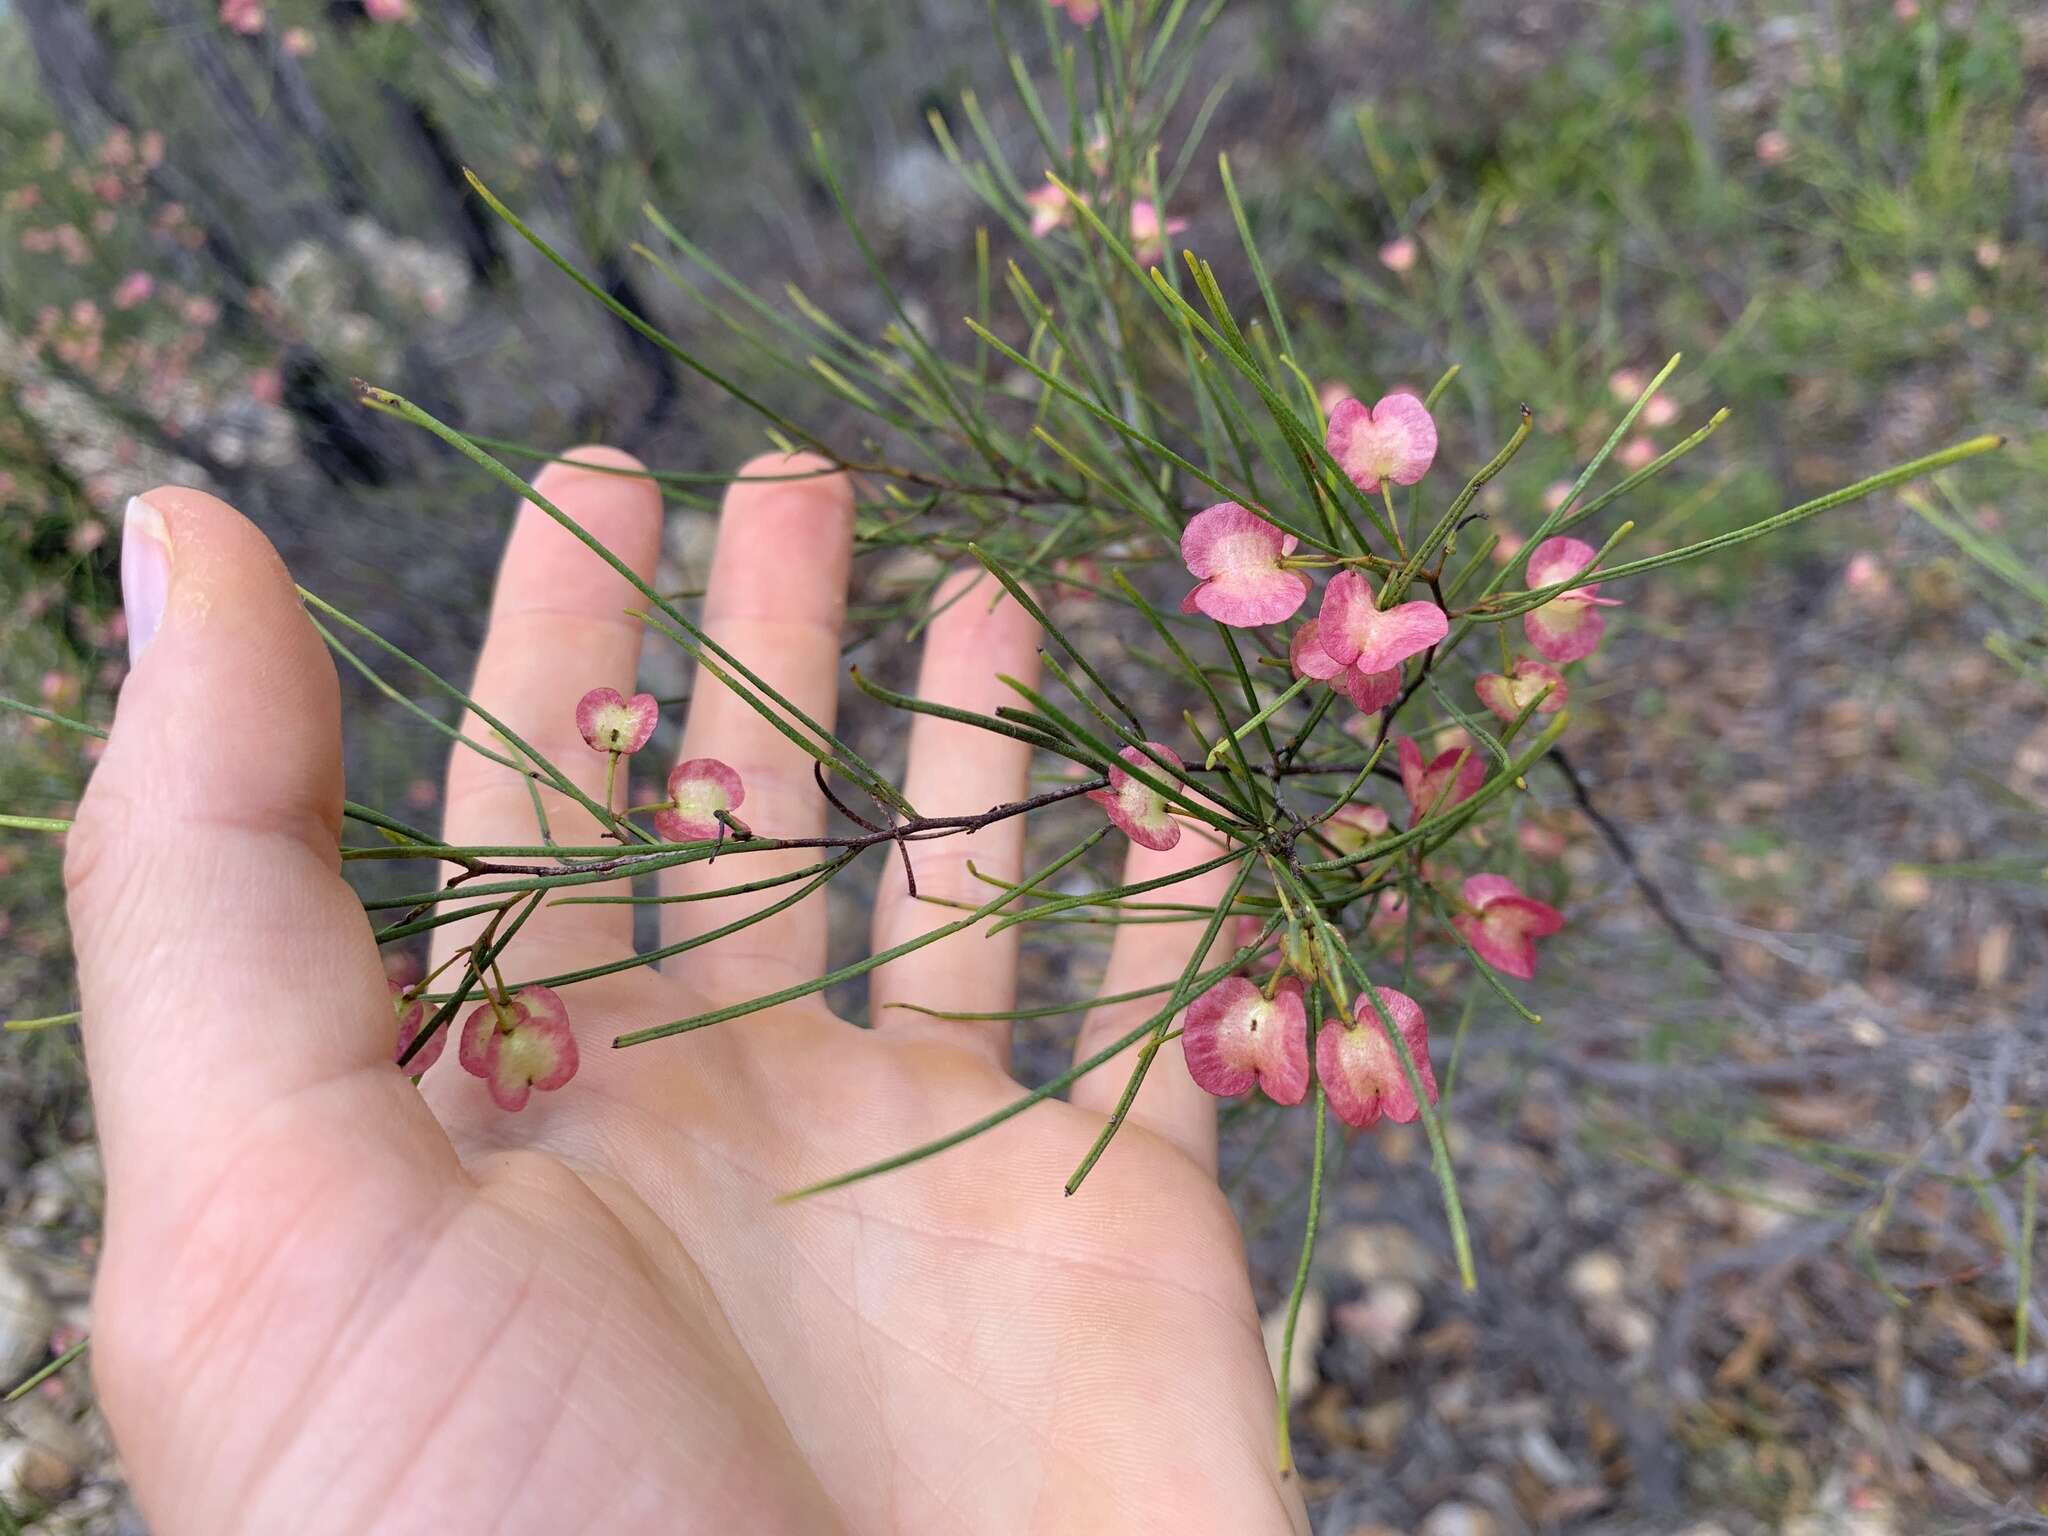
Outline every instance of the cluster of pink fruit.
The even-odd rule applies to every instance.
[[[486,1001],[470,1013],[461,1026],[458,1059],[465,1071],[484,1080],[492,1101],[507,1112],[523,1109],[533,1092],[559,1089],[575,1075],[579,1058],[566,1004],[551,988],[536,984],[496,990],[485,980]],[[745,800],[742,779],[727,763],[702,757],[678,763],[667,777],[668,800],[648,808],[660,837],[671,842],[707,841],[723,837],[732,825],[726,818]],[[601,686],[585,694],[575,710],[579,732],[590,749],[607,755],[614,772],[619,760],[647,746],[658,719],[658,702],[648,693],[627,698],[614,689]],[[393,982],[391,989],[398,1030],[394,1060],[402,1061],[426,1024],[422,987],[404,988]],[[444,1052],[446,1033],[436,1032],[405,1065],[415,1077],[427,1071]]]
[[[1287,651],[1295,677],[1326,683],[1367,716],[1388,708],[1403,697],[1408,663],[1448,637],[1449,616],[1437,601],[1394,601],[1349,561],[1296,557],[1297,538],[1241,504],[1224,502],[1194,516],[1181,539],[1182,560],[1196,581],[1181,609],[1239,629],[1281,623],[1293,618],[1312,596],[1309,568],[1336,564],[1316,616],[1296,628]],[[1303,982],[1281,965],[1261,984],[1232,975],[1195,1001],[1186,1015],[1182,1045],[1194,1080],[1210,1093],[1232,1098],[1257,1086],[1282,1105],[1301,1103],[1311,1081]],[[1337,1116],[1353,1126],[1415,1119],[1419,1108],[1386,1026],[1399,1029],[1432,1103],[1435,1097],[1423,1009],[1405,994],[1379,987],[1378,1006],[1361,994],[1350,1026],[1331,1019],[1318,1031],[1315,1067]],[[1536,653],[1476,679],[1475,693],[1489,712],[1506,721],[1563,709],[1568,687],[1557,667],[1590,656],[1605,631],[1597,583],[1562,591],[1524,616],[1524,632]],[[1436,456],[1439,433],[1423,400],[1396,392],[1369,408],[1347,397],[1330,410],[1325,447],[1353,483],[1368,496],[1423,480]],[[1467,877],[1450,904],[1452,925],[1484,964],[1520,980],[1534,976],[1537,940],[1560,931],[1563,915],[1498,873]],[[1170,747],[1152,742],[1125,750],[1096,799],[1116,826],[1145,848],[1171,849],[1182,833],[1168,797],[1154,786],[1159,765],[1184,766]],[[1403,734],[1394,743],[1411,827],[1472,797],[1485,781],[1485,764],[1467,743],[1426,759],[1417,741]],[[1597,551],[1577,539],[1548,538],[1530,555],[1527,580],[1532,591],[1571,582],[1592,564]],[[1344,807],[1333,819],[1358,846],[1391,828],[1385,810],[1363,803]]]

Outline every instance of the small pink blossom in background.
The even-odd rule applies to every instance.
[[[1438,432],[1432,417],[1421,399],[1411,393],[1389,393],[1369,410],[1355,398],[1341,401],[1330,411],[1325,447],[1356,486],[1369,495],[1377,493],[1383,479],[1402,486],[1417,484],[1429,471],[1438,449]]]
[[[653,694],[641,693],[626,699],[616,688],[600,687],[588,691],[577,704],[576,717],[579,732],[591,750],[607,753],[630,754],[643,748],[651,737],[658,720],[658,706]]]
[[[1664,392],[1660,391],[1650,396],[1639,418],[1646,427],[1658,429],[1668,426],[1678,418],[1680,411],[1678,404]]]
[[[1572,492],[1573,482],[1566,480],[1557,480],[1546,487],[1542,500],[1542,504],[1546,512],[1556,512],[1565,505]]]
[[[1107,788],[1090,791],[1087,798],[1104,807],[1110,821],[1140,846],[1160,852],[1175,847],[1181,835],[1180,823],[1172,816],[1165,797],[1118,766],[1110,767]],[[1136,746],[1126,746],[1119,754],[1120,759],[1162,779],[1165,773]],[[1183,760],[1169,747],[1157,742],[1147,743],[1160,758],[1178,768]]]
[[[1414,239],[1404,235],[1384,244],[1378,252],[1380,262],[1393,273],[1404,273],[1412,269],[1418,257],[1418,246]]]
[[[1754,142],[1753,151],[1758,162],[1767,166],[1779,165],[1788,158],[1792,149],[1792,142],[1788,134],[1779,129],[1769,129],[1758,135]]]
[[[1909,279],[1909,288],[1914,297],[1925,298],[1933,296],[1938,287],[1938,279],[1936,273],[1930,269],[1922,268],[1911,273]]]
[[[81,329],[90,330],[100,325],[102,317],[98,306],[91,299],[78,299],[73,302],[69,311],[69,318],[72,325]]]
[[[129,273],[121,280],[112,293],[110,301],[114,309],[123,311],[135,308],[149,299],[155,290],[155,279],[147,271],[137,270]]]
[[[40,697],[46,705],[61,706],[73,700],[78,695],[78,685],[75,679],[56,669],[46,670],[40,681],[39,688]]]
[[[1169,218],[1162,229],[1156,205],[1150,200],[1139,199],[1133,202],[1130,219],[1130,234],[1133,258],[1141,265],[1154,265],[1164,257],[1164,237],[1179,234],[1189,226],[1185,218]]]
[[[1298,540],[1234,502],[1209,507],[1190,520],[1181,537],[1181,552],[1186,567],[1199,581],[1181,602],[1182,613],[1200,613],[1228,626],[1249,627],[1284,621],[1300,608],[1309,595],[1310,582],[1303,572],[1283,568],[1279,562],[1296,548]]]
[[[1320,643],[1320,622],[1310,619],[1298,628],[1290,643],[1290,663],[1294,674],[1329,682],[1336,691],[1345,695],[1361,711],[1370,714],[1385,707],[1398,697],[1402,684],[1402,672],[1398,666],[1377,672],[1368,672],[1356,666],[1345,666],[1328,655]]]
[[[1902,22],[1909,22],[1917,19],[1921,11],[1920,0],[1894,0],[1893,8],[1896,19]]]
[[[429,809],[439,801],[440,791],[438,783],[431,778],[419,777],[409,782],[405,794],[407,804],[416,809]]]
[[[280,43],[283,50],[289,57],[300,58],[311,56],[317,50],[317,39],[311,30],[302,26],[288,28],[281,36]]]
[[[513,1113],[525,1107],[533,1090],[554,1091],[573,1079],[580,1061],[565,1005],[551,989],[535,984],[521,987],[502,1005],[490,1000],[469,1014],[462,1029],[457,1058],[465,1071],[484,1080],[493,1102],[501,1109]]]
[[[1582,660],[1597,648],[1606,626],[1599,607],[1618,605],[1618,600],[1597,597],[1597,582],[1561,594],[1524,615],[1525,634],[1537,651],[1554,664]],[[1598,551],[1583,541],[1565,536],[1547,539],[1530,557],[1526,578],[1532,591],[1576,577],[1592,562]]]
[[[1514,559],[1527,542],[1520,532],[1504,524],[1497,524],[1495,530],[1496,540],[1488,556],[1494,564],[1505,565]]]
[[[218,17],[222,25],[242,35],[254,35],[262,32],[266,24],[266,11],[262,0],[221,0]]]
[[[2003,252],[2001,243],[1995,239],[1986,239],[1979,242],[1975,248],[1974,259],[1981,268],[1987,271],[1997,269],[2003,262]]]
[[[274,367],[262,367],[251,370],[247,376],[246,387],[251,399],[263,404],[274,405],[280,403],[283,397],[283,383],[281,371]]]
[[[1535,699],[1549,690],[1537,708],[1537,713],[1552,714],[1564,708],[1568,698],[1568,688],[1560,673],[1546,664],[1525,657],[1517,659],[1510,675],[1491,673],[1482,675],[1475,681],[1475,691],[1483,704],[1502,721],[1513,721]]]
[[[1469,877],[1462,886],[1463,901],[1470,910],[1453,917],[1453,924],[1484,962],[1504,974],[1526,981],[1534,977],[1537,960],[1535,940],[1558,933],[1565,923],[1562,914],[1552,906],[1527,896],[1506,876],[1483,874]]]
[[[58,1324],[52,1331],[50,1337],[50,1352],[54,1355],[62,1355],[88,1337],[87,1330],[76,1323],[63,1322]]]
[[[404,988],[397,980],[387,979],[397,1023],[397,1034],[393,1060],[397,1063],[418,1036],[426,1020],[424,1001],[418,997],[406,998]],[[448,1032],[445,1028],[436,1033],[404,1069],[409,1076],[423,1074],[439,1059],[445,1047]]]
[[[1617,401],[1632,404],[1641,394],[1647,382],[1645,377],[1638,369],[1624,368],[1613,371],[1608,381],[1609,392]]]
[[[79,555],[89,554],[104,543],[107,532],[106,524],[98,518],[88,517],[75,526],[67,541],[67,546],[72,553]]]
[[[745,799],[744,784],[736,771],[718,759],[704,758],[687,760],[676,765],[667,776],[667,791],[674,808],[654,812],[656,833],[671,843],[716,839],[724,828],[715,813],[736,811]]]
[[[1325,419],[1346,399],[1352,398],[1353,393],[1348,386],[1340,381],[1331,380],[1318,385],[1317,394],[1318,402]]]
[[[166,139],[160,131],[152,129],[144,132],[140,140],[140,156],[143,166],[147,169],[154,169],[162,163],[166,150]]]
[[[412,14],[409,0],[362,0],[364,12],[372,22],[396,23],[410,20]]]
[[[1183,1019],[1183,1048],[1189,1072],[1197,1086],[1216,1097],[1231,1098],[1248,1092],[1256,1085],[1277,1104],[1300,1104],[1310,1086],[1306,1010],[1302,983],[1293,976],[1281,981],[1269,1001],[1254,982],[1238,975],[1226,978],[1190,1004]]]
[[[104,165],[121,167],[132,163],[135,157],[135,140],[132,131],[124,125],[116,125],[97,148],[97,159]]]
[[[1042,238],[1068,223],[1073,215],[1072,204],[1067,194],[1060,187],[1049,183],[1026,194],[1025,201],[1031,210],[1030,230],[1033,236]]]
[[[1474,796],[1485,778],[1485,766],[1476,748],[1468,745],[1450,747],[1425,763],[1420,748],[1412,737],[1402,736],[1396,742],[1400,777],[1411,807],[1410,826],[1414,826],[1428,815],[1437,815]]]
[[[1564,834],[1555,828],[1538,822],[1525,821],[1517,827],[1517,842],[1524,854],[1533,859],[1554,860],[1562,857],[1568,849],[1568,842]]]
[[[1408,900],[1406,894],[1398,888],[1383,888],[1367,919],[1366,928],[1367,934],[1382,941],[1393,940],[1405,942],[1408,934]],[[1416,937],[1418,945],[1428,943],[1428,930],[1418,930]]]
[[[1868,604],[1880,604],[1889,598],[1892,592],[1892,583],[1885,563],[1867,550],[1854,555],[1844,569],[1843,581],[1845,589],[1858,601]]]
[[[1244,914],[1232,920],[1230,941],[1232,953],[1242,951],[1258,940],[1264,926],[1260,919]],[[1261,965],[1269,971],[1281,963],[1277,950],[1269,948],[1247,963]]]
[[[60,341],[55,349],[60,359],[82,370],[90,372],[97,368],[103,351],[103,342],[96,334],[82,339],[70,338]]]
[[[1631,472],[1642,469],[1655,459],[1658,451],[1654,441],[1644,435],[1636,435],[1624,443],[1615,454],[1616,464]]]
[[[209,327],[219,320],[220,312],[218,304],[210,298],[203,296],[193,296],[186,299],[180,312],[187,324],[198,327]]]
[[[1093,589],[1104,584],[1104,574],[1101,562],[1091,555],[1061,557],[1055,561],[1053,568],[1055,576],[1053,587],[1055,597],[1080,602],[1095,595]]]
[[[1406,601],[1386,610],[1379,609],[1371,581],[1361,573],[1345,569],[1332,578],[1325,591],[1317,622],[1316,644],[1334,663],[1366,673],[1383,673],[1446,638],[1449,624],[1443,610],[1433,603],[1420,600]]]
[[[113,232],[119,223],[118,215],[111,209],[103,208],[93,214],[90,222],[92,230],[95,234],[103,237]]]
[[[29,211],[39,204],[42,196],[40,187],[33,184],[28,184],[13,189],[0,198],[0,212],[17,213]]]
[[[1092,24],[1100,15],[1101,5],[1100,0],[1047,0],[1054,10],[1063,10],[1074,24],[1085,27]]]
[[[1363,802],[1352,802],[1335,811],[1323,825],[1324,835],[1345,855],[1356,853],[1391,830],[1391,819],[1386,811],[1375,805]]]
[[[1371,998],[1362,994],[1354,1002],[1354,1025],[1348,1026],[1336,1019],[1325,1020],[1318,1030],[1316,1067],[1333,1114],[1353,1128],[1370,1127],[1383,1117],[1402,1124],[1415,1121],[1421,1111],[1399,1055]],[[1427,1024],[1421,1007],[1411,998],[1388,987],[1375,988],[1379,1001],[1406,1043],[1418,1078],[1431,1104],[1438,1100],[1438,1090],[1428,1054]]]

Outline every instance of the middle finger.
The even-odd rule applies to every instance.
[[[712,638],[828,732],[836,719],[841,631],[851,559],[853,513],[850,483],[816,455],[758,456],[745,467],[725,497],[704,612],[704,628]],[[745,794],[736,817],[763,837],[814,838],[824,830],[824,803],[812,778],[812,759],[742,698],[700,665],[680,757],[718,759],[738,773]],[[826,959],[827,909],[822,890],[796,905],[682,957],[679,965],[713,992],[763,991],[820,975]],[[819,862],[819,849],[792,849],[682,865],[664,871],[664,896],[692,895],[765,878]],[[662,908],[664,944],[696,938],[791,894],[785,887],[751,895],[670,903]]]

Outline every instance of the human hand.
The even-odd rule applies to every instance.
[[[372,934],[336,860],[342,789],[336,673],[275,553],[251,524],[210,496],[163,488],[130,511],[122,562],[137,656],[106,753],[72,830],[68,866],[87,1049],[110,1187],[93,1356],[97,1385],[141,1504],[162,1536],[186,1532],[1276,1532],[1307,1528],[1297,1491],[1276,1471],[1270,1382],[1238,1233],[1217,1185],[1213,1102],[1192,1085],[1177,1048],[1161,1053],[1116,1143],[1075,1199],[1060,1192],[1124,1085],[1126,1056],[994,1131],[896,1173],[783,1206],[772,1197],[958,1128],[1015,1099],[1007,1023],[943,1021],[886,1006],[899,1000],[962,1013],[1014,1006],[1016,937],[967,930],[872,973],[872,1031],[849,1027],[814,997],[627,1051],[611,1037],[818,976],[827,956],[822,895],[671,962],[563,988],[584,1063],[573,1083],[507,1115],[448,1056],[416,1087],[392,1065],[392,1011]],[[530,505],[508,548],[473,696],[598,795],[607,764],[577,738],[573,707],[586,688],[631,681],[641,640],[631,587]],[[853,512],[843,478],[736,483],[727,499],[705,619],[712,635],[828,727],[833,719]],[[749,826],[791,838],[824,830],[807,758],[708,676],[696,687],[682,755],[722,757],[743,775]],[[1005,699],[995,674],[1034,675],[1038,634],[1027,614],[975,597],[931,624],[919,692],[984,712]],[[972,813],[1025,792],[1026,746],[920,715],[913,726],[906,794],[925,813]],[[646,577],[656,563],[662,507],[650,482],[557,464],[540,477],[547,495]],[[502,958],[513,981],[627,956],[632,907],[542,905]],[[531,842],[533,809],[518,775],[458,749],[448,777],[446,837],[459,844]],[[1021,820],[909,846],[922,895],[984,898],[966,863],[1001,879],[1021,874]],[[1122,926],[1102,991],[1122,993],[1178,976],[1202,924]],[[892,864],[873,915],[877,949],[958,915],[911,899]],[[759,902],[727,898],[663,906],[665,941],[711,932]],[[1192,827],[1172,853],[1130,850],[1133,879],[1194,865],[1215,851]],[[1144,1017],[1145,1001],[1091,1013],[1076,1046],[1085,1057]],[[669,870],[671,894],[728,883],[726,866]],[[557,838],[596,833],[588,814],[549,794]],[[1216,870],[1176,888],[1174,900],[1216,903],[1228,878]],[[748,855],[749,877],[795,866],[794,852]],[[438,929],[437,961],[476,934]],[[585,462],[637,469],[624,454],[587,448]]]

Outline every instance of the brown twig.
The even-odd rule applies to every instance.
[[[1097,776],[1019,801],[1003,803],[979,814],[947,817],[921,817],[889,827],[877,827],[858,835],[800,838],[749,837],[747,847],[728,850],[734,852],[761,852],[797,849],[832,849],[859,851],[881,843],[919,841],[978,831],[995,823],[1107,787],[1107,778]],[[614,859],[568,865],[505,864],[476,859],[448,883],[449,887],[480,876],[631,874],[649,859],[662,857],[685,845],[659,845]],[[436,851],[436,857],[449,858],[448,853]]]

